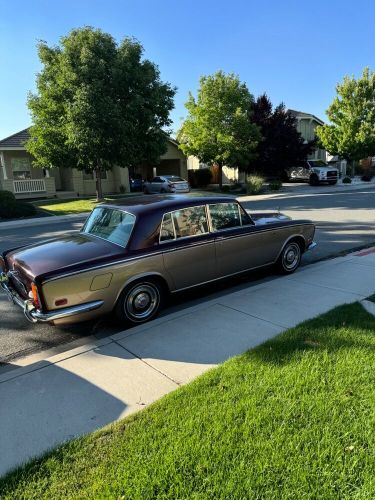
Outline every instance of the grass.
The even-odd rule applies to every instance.
[[[307,322],[244,354],[230,360],[135,415],[86,437],[71,442],[0,480],[0,498],[123,498],[127,499],[176,498],[261,498],[326,499],[375,497],[375,416],[374,412],[375,394],[375,320],[358,303],[340,307],[316,319]]]

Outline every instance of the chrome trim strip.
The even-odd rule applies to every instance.
[[[47,283],[55,280],[82,273],[113,266],[119,264],[126,262],[130,262],[144,258],[161,254],[165,253],[168,250],[163,249],[150,253],[138,255],[134,257],[130,257],[111,262],[90,267],[83,270],[72,271],[72,272],[56,276],[43,281],[43,283]],[[249,233],[245,235],[234,235],[233,238],[238,237],[260,234],[260,233],[272,231],[276,231],[279,229],[277,228],[272,228],[257,230],[253,232]],[[310,225],[315,225],[312,223],[305,223],[303,224],[294,224],[287,227],[291,227],[289,228]],[[187,245],[172,249],[174,251],[187,248],[192,245]],[[196,245],[201,244],[212,243],[214,240],[210,241],[200,242],[195,243]],[[298,236],[303,238],[303,234],[294,234],[291,238]],[[179,241],[183,238],[176,240],[166,240],[169,241]],[[248,226],[251,227],[260,227],[258,226]]]
[[[46,313],[36,309],[29,311],[29,315],[37,321],[44,322],[48,322],[88,312],[95,310],[99,308],[104,304],[104,300],[99,300],[73,306],[56,310],[53,310]]]
[[[317,245],[318,244],[314,241],[312,241],[308,246],[306,249],[306,251],[313,250]]]

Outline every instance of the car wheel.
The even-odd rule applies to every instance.
[[[317,175],[316,174],[312,174],[310,177],[309,182],[311,186],[318,186],[319,184],[319,179]]]
[[[300,245],[295,241],[291,241],[286,244],[282,251],[278,261],[278,267],[279,271],[283,274],[290,274],[294,272],[298,267],[300,263],[302,254]]]
[[[166,193],[167,192],[165,188],[161,188],[160,193]]]
[[[150,279],[146,279],[132,283],[124,289],[120,296],[116,306],[116,314],[119,319],[129,325],[141,324],[151,320],[156,317],[163,305],[165,296],[165,292],[162,285],[155,280]]]
[[[337,184],[337,181],[329,181],[329,185],[333,185]]]

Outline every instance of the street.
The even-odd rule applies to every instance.
[[[302,265],[375,243],[375,191],[365,186],[359,190],[350,190],[342,192],[329,192],[322,187],[321,191],[317,194],[306,193],[291,197],[284,196],[261,200],[255,200],[250,197],[239,198],[240,202],[250,211],[279,210],[296,219],[311,219],[317,224],[316,240],[318,244],[317,248],[303,257]],[[8,302],[4,295],[0,295],[0,364],[6,365],[22,357],[74,341],[83,342],[85,337],[91,336],[98,338],[120,331],[124,328],[112,318],[104,317],[97,321],[58,328],[43,324],[29,324],[19,309]],[[15,229],[0,229],[0,251],[10,248],[37,242],[80,229],[84,217],[81,221],[76,219],[72,222],[60,222],[49,225],[27,226]],[[273,280],[271,271],[259,271],[246,276],[242,276],[180,294],[172,298],[168,307],[162,314],[166,315],[173,311],[190,306],[197,301],[229,292],[260,280]]]

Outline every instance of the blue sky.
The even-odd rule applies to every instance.
[[[125,36],[134,36],[144,45],[146,57],[159,65],[162,79],[178,87],[173,114],[173,127],[176,131],[186,113],[184,106],[189,91],[196,92],[200,76],[221,70],[237,73],[255,96],[266,92],[275,105],[282,101],[290,108],[312,113],[325,120],[325,111],[335,95],[335,86],[346,74],[358,76],[366,65],[375,70],[374,31],[375,3],[370,0],[364,1],[315,0],[308,3],[300,0],[235,0],[231,1],[197,0],[122,0],[64,0],[57,2],[42,0],[20,0],[16,2],[0,0],[0,139],[24,128],[30,124],[26,101],[28,91],[35,89],[35,75],[40,68],[36,50],[37,40],[44,40],[50,45],[54,45],[73,28],[90,25],[110,33],[119,41]]]

